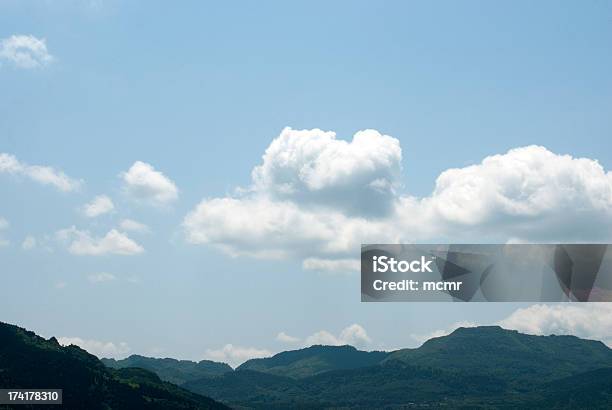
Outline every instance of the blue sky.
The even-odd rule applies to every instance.
[[[416,345],[422,336],[454,326],[457,322],[490,323],[504,320],[524,304],[361,304],[358,273],[310,271],[302,266],[305,259],[322,257],[297,232],[284,238],[295,242],[272,249],[289,253],[278,259],[228,256],[227,248],[240,249],[241,239],[254,250],[262,251],[262,236],[252,237],[239,230],[232,235],[211,232],[211,226],[199,221],[194,230],[208,234],[206,243],[190,241],[183,222],[201,201],[238,197],[237,209],[251,214],[250,206],[263,197],[330,207],[330,196],[285,197],[269,186],[241,195],[235,189],[253,187],[252,172],[283,128],[335,131],[339,140],[350,141],[356,132],[370,128],[396,139],[401,147],[400,172],[393,175],[393,206],[403,198],[427,198],[446,220],[431,233],[417,223],[396,234],[416,241],[606,240],[610,219],[612,99],[612,5],[607,2],[302,2],[185,2],[171,8],[166,2],[128,2],[100,1],[0,1],[0,40],[25,35],[45,42],[47,59],[30,68],[0,52],[0,152],[11,155],[23,164],[50,166],[83,183],[70,193],[35,181],[25,173],[0,172],[0,217],[7,222],[0,230],[3,285],[0,301],[1,320],[15,323],[49,336],[80,338],[110,354],[138,353],[186,358],[210,357],[236,362],[244,357],[295,347],[323,331],[371,349]],[[537,184],[532,201],[505,203],[492,201],[452,216],[446,210],[465,199],[455,191],[432,197],[438,176],[445,170],[479,164],[484,158],[532,145],[546,147],[546,152],[524,151],[500,159],[504,163],[527,157],[546,168],[516,177]],[[133,255],[72,253],[56,232],[72,227],[99,239],[115,228],[145,249]],[[137,160],[150,165],[177,188],[177,199],[160,203],[127,187],[124,176]],[[503,184],[512,178],[495,167],[482,167],[456,175],[452,186],[462,186],[466,178]],[[82,209],[98,195],[107,195],[114,203],[114,211],[90,219]],[[126,217],[147,225],[150,232],[127,232],[118,226]],[[561,210],[576,209],[565,229],[551,229]],[[341,188],[356,194],[360,205],[370,200],[347,178]],[[599,162],[602,172],[572,160],[561,160],[563,154]],[[418,220],[431,210],[423,204],[404,209]],[[299,208],[297,216],[323,217],[320,208]],[[354,323],[368,331],[365,338],[354,332],[340,333]],[[293,344],[275,339],[279,331],[302,340]],[[577,192],[589,199],[564,199],[560,192]],[[27,235],[37,240],[34,249],[21,249]],[[513,181],[504,193],[511,196],[514,189],[531,184]],[[349,260],[351,249],[324,258]],[[531,229],[525,214],[546,222]],[[92,279],[105,272],[116,279],[93,283]],[[224,210],[205,202],[206,214]],[[605,338],[606,334],[582,330],[585,336]],[[332,211],[342,216],[348,211],[334,203]],[[385,175],[392,170],[383,167],[375,171]],[[477,215],[492,210],[488,219]],[[357,217],[340,223],[359,223]],[[273,174],[265,184],[279,180]],[[553,184],[566,190],[551,191]],[[222,229],[222,220],[211,220]]]

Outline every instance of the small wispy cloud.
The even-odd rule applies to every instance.
[[[318,345],[332,345],[336,346],[345,345],[362,346],[370,344],[372,341],[363,326],[356,324],[352,324],[341,331],[337,336],[325,330],[322,330],[313,334],[306,338],[304,344],[305,346]]]
[[[102,255],[106,254],[129,255],[134,255],[144,252],[144,248],[125,234],[112,228],[104,237],[94,237],[88,231],[80,230],[73,226],[72,227],[60,230],[56,232],[56,238],[62,242],[66,243],[69,252],[76,255]]]
[[[308,347],[314,345],[324,345],[339,346],[343,345],[364,346],[370,345],[372,341],[364,327],[358,324],[353,324],[341,330],[339,334],[334,334],[326,330],[320,330],[302,339],[298,337],[289,335],[283,331],[279,332],[275,339],[280,342],[290,344],[300,344],[304,347]]]
[[[144,233],[150,232],[150,228],[147,225],[131,219],[124,219],[120,222],[119,226],[122,230],[135,232]]]
[[[162,205],[166,205],[174,201],[178,198],[178,189],[175,183],[161,172],[156,170],[152,165],[141,161],[136,161],[129,170],[119,175],[123,180],[123,190],[133,198],[142,202],[158,206]]]
[[[265,349],[261,349],[250,347],[237,346],[232,344],[227,344],[219,349],[206,349],[205,358],[211,360],[227,363],[229,363],[233,368],[250,359],[257,358],[268,357],[272,355],[271,351]]]
[[[332,273],[355,273],[360,271],[360,259],[334,259],[312,258],[308,258],[303,261],[302,265],[303,269],[321,272]]]
[[[101,273],[96,273],[88,275],[88,280],[92,283],[96,284],[97,283],[107,282],[116,280],[116,276],[110,273],[104,272],[99,272]]]
[[[83,212],[87,217],[92,218],[111,212],[115,209],[114,204],[110,197],[106,195],[100,195],[95,197],[92,201],[84,205]]]
[[[54,186],[58,190],[65,192],[75,191],[82,185],[82,181],[71,178],[61,171],[48,166],[34,165],[30,165],[24,162],[19,161],[15,156],[7,153],[0,153],[0,173],[23,176],[41,184]]]
[[[0,40],[0,61],[4,60],[10,63],[14,66],[18,68],[30,69],[42,67],[52,62],[54,58],[49,52],[47,48],[46,39],[42,38],[38,38],[32,35],[14,35]]]
[[[36,238],[30,235],[29,235],[24,238],[24,239],[21,245],[22,249],[25,250],[30,250],[35,248],[37,244]]]
[[[5,246],[9,244],[9,241],[3,238],[1,234],[2,234],[2,231],[6,229],[9,225],[8,221],[5,219],[1,217],[0,218],[0,247],[3,246]]]
[[[67,287],[67,283],[63,281],[59,281],[61,282],[57,282],[54,284],[54,288],[59,290],[63,289]]]
[[[282,331],[277,334],[276,339],[278,341],[289,344],[296,343],[300,342],[301,339],[297,337],[291,336]]]
[[[78,337],[59,337],[58,342],[64,346],[75,345],[100,358],[108,357],[117,358],[122,358],[128,355],[131,350],[128,344],[124,342],[117,343],[108,341],[101,341],[90,339],[85,339]]]

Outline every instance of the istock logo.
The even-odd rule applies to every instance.
[[[432,272],[430,266],[433,261],[432,259],[426,260],[425,256],[421,256],[420,260],[407,261],[403,260],[398,261],[392,257],[390,258],[386,256],[373,256],[373,272],[403,272],[401,273],[410,272]]]

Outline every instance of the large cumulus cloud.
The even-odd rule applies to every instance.
[[[589,339],[600,340],[612,347],[612,305],[608,303],[586,303],[584,304],[562,304],[550,305],[538,304],[517,310],[498,323],[503,327],[526,333],[539,335],[560,334],[569,334]]]
[[[457,169],[448,169],[438,177],[433,194],[422,202],[431,207],[444,223],[461,227],[477,227],[479,232],[490,235],[497,232],[500,239],[509,234],[528,240],[606,240],[612,216],[612,174],[606,172],[597,161],[585,158],[574,158],[569,155],[558,155],[540,146],[528,146],[510,150],[504,154],[486,157],[480,164]]]
[[[358,258],[360,243],[432,242],[437,241],[464,242],[549,241],[609,241],[612,224],[612,176],[596,160],[556,154],[541,146],[526,146],[484,158],[479,164],[447,170],[440,174],[430,195],[419,199],[401,191],[401,169],[402,151],[398,140],[373,130],[359,131],[350,142],[337,139],[335,134],[316,129],[301,131],[286,128],[268,147],[260,164],[252,171],[252,184],[238,195],[202,200],[183,220],[187,239],[190,243],[215,245],[230,254],[272,258],[293,257],[303,260],[305,269],[329,270],[334,266],[345,270],[355,266],[350,260]]]
[[[246,255],[271,258],[280,258],[290,256],[306,257],[312,255],[339,256],[349,254],[359,248],[361,238],[388,238],[389,234],[384,231],[388,228],[386,220],[379,221],[356,217],[350,217],[337,210],[317,210],[305,209],[295,202],[273,200],[267,197],[256,196],[240,198],[218,198],[202,201],[184,220],[188,242],[199,244],[207,243],[215,244],[233,256]]]
[[[270,145],[263,156],[263,163],[253,170],[253,189],[257,192],[266,194],[273,198],[298,202],[303,205],[318,207],[329,207],[352,215],[379,215],[388,212],[392,206],[401,171],[401,148],[398,140],[373,130],[358,131],[350,142],[337,139],[334,132],[326,132],[318,129],[308,130],[295,130],[286,127]]]

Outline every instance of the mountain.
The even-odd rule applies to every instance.
[[[516,385],[524,384],[528,386],[534,381],[547,381],[569,376],[577,373],[604,367],[612,367],[612,351],[600,341],[585,340],[572,336],[537,336],[524,334],[496,326],[484,326],[469,328],[459,328],[447,336],[430,339],[417,349],[403,349],[390,353],[385,361],[401,361],[412,366],[488,375]]]
[[[335,408],[369,409],[374,408],[402,409],[420,407],[436,408],[507,409],[572,409],[577,408],[608,409],[612,398],[612,351],[602,343],[569,336],[532,336],[496,327],[461,328],[446,336],[432,339],[415,349],[403,349],[392,352],[363,352],[349,346],[319,346],[280,353],[270,358],[247,361],[235,371],[223,364],[207,362],[193,362],[132,356],[123,360],[105,360],[107,367],[94,356],[75,346],[61,347],[54,338],[46,340],[18,327],[0,323],[0,385],[18,388],[63,388],[66,407],[77,409],[227,409],[220,401],[240,409]],[[171,378],[182,382],[181,387],[161,380]],[[144,368],[146,366],[165,376],[160,376]]]
[[[0,322],[0,385],[4,388],[62,388],[64,407],[74,409],[113,409],[117,410],[130,409],[227,409],[226,406],[211,399],[185,390],[170,383],[164,382],[154,373],[141,369],[127,369],[113,370],[108,368],[94,356],[75,346],[62,347],[55,338],[45,339],[31,332],[13,325]],[[34,408],[30,406],[20,406],[20,408]]]
[[[205,360],[196,362],[185,360],[178,360],[170,358],[159,359],[146,357],[138,355],[132,355],[127,358],[122,360],[108,359],[104,358],[100,360],[108,367],[116,369],[131,367],[135,367],[145,369],[156,373],[162,380],[170,382],[174,384],[180,385],[186,382],[206,377],[218,376],[233,370],[228,364]]]
[[[238,370],[218,377],[202,379],[185,383],[183,388],[202,394],[206,392],[212,392],[226,403],[239,408],[260,408],[264,409],[281,408],[313,408],[321,407],[321,403],[315,398],[310,398],[300,381],[292,378],[248,370]]]
[[[548,383],[543,389],[543,393],[546,398],[537,404],[542,408],[562,409],[579,408],[596,408],[603,403],[612,403],[612,368],[604,368],[581,373]]]
[[[377,351],[368,352],[359,350],[351,346],[327,346],[315,345],[304,349],[282,352],[269,358],[251,359],[239,366],[236,370],[250,370],[294,378],[303,378],[333,370],[348,369],[371,366],[380,363],[389,353]]]
[[[300,379],[279,376],[248,370],[240,370],[214,378],[207,378],[186,383],[183,387],[201,394],[210,395],[238,407],[267,409],[278,408],[372,408],[409,406],[415,403],[426,404],[436,407],[442,403],[447,404],[460,400],[468,394],[478,397],[493,397],[504,391],[498,384],[498,380],[479,376],[459,375],[453,373],[412,367],[400,362],[390,362],[383,365],[376,365],[357,369],[335,370]]]
[[[361,367],[316,371],[312,376],[302,376],[303,372],[293,373],[293,365],[309,358],[308,349],[278,355],[272,358],[254,362],[259,368],[248,362],[233,372],[212,378],[205,378],[185,383],[184,388],[238,406],[248,408],[335,408],[339,407],[368,408],[444,407],[449,408],[583,408],[580,403],[588,404],[587,408],[600,409],[609,408],[609,401],[612,396],[612,383],[608,377],[612,372],[612,351],[601,342],[580,339],[572,336],[531,336],[497,327],[459,328],[449,335],[432,339],[416,349],[403,349],[387,354],[377,363],[369,363]],[[283,370],[283,375],[271,374],[270,369]]]

